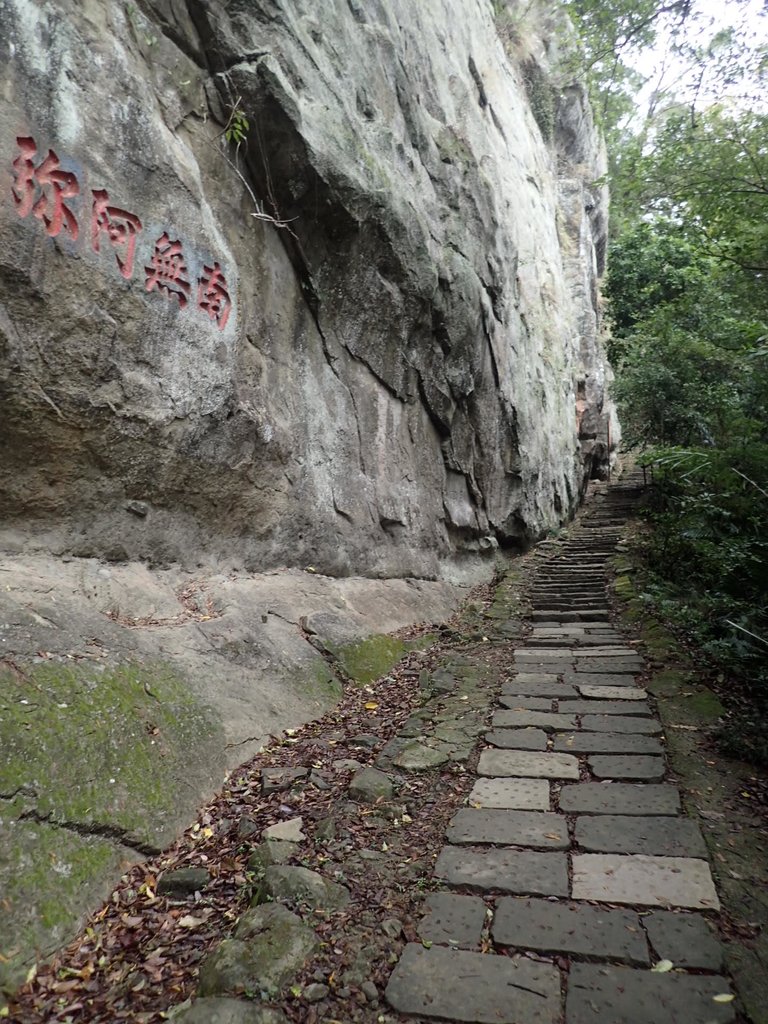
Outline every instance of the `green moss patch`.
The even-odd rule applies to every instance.
[[[434,635],[429,634],[412,641],[404,641],[388,635],[377,634],[352,644],[330,649],[344,672],[349,678],[361,685],[367,685],[388,673],[406,653],[412,650],[425,649],[435,642]]]
[[[50,662],[0,674],[0,893],[0,936],[8,949],[0,948],[4,977],[18,980],[18,965],[30,959],[36,949],[51,949],[75,930],[79,918],[113,883],[121,861],[138,859],[138,848],[163,848],[194,815],[201,801],[218,785],[225,771],[223,731],[212,713],[190,693],[184,682],[163,666],[128,665],[101,671],[93,666]]]

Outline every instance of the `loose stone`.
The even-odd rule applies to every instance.
[[[599,854],[585,854],[573,856],[573,899],[653,906],[684,907],[695,909],[719,909],[719,902],[707,861],[689,858],[635,855]]]
[[[579,779],[579,768],[577,759],[571,755],[548,752],[543,753],[523,751],[499,750],[486,750],[481,753],[478,766],[478,773],[485,776],[496,777],[517,777]]]
[[[164,895],[174,897],[183,897],[191,895],[205,887],[210,880],[209,872],[202,868],[184,868],[164,873],[158,881],[157,890],[158,895]]]
[[[351,800],[367,804],[373,804],[381,800],[391,800],[394,794],[394,788],[391,780],[385,773],[375,768],[367,767],[356,773],[350,784],[349,795]]]
[[[568,896],[567,856],[563,853],[518,851],[503,849],[477,850],[449,847],[444,848],[438,858],[435,869],[435,876],[450,885],[482,892],[495,890],[516,895]]]
[[[483,1024],[555,1024],[560,1020],[560,973],[554,966],[525,959],[514,960],[506,957],[448,950],[439,946],[428,949],[416,943],[408,945],[388,984],[385,997],[397,1012]]]
[[[426,903],[426,915],[418,925],[418,933],[422,941],[468,949],[478,949],[486,915],[485,903],[479,897],[442,893],[436,893],[429,896]]]
[[[498,901],[491,929],[494,943],[535,950],[544,953],[560,953],[613,959],[632,964],[648,965],[649,961],[647,945],[638,916],[635,912],[584,905],[560,903],[539,899],[519,899],[503,898]]]
[[[307,837],[302,830],[303,820],[300,816],[283,822],[277,823],[264,829],[262,833],[262,837],[267,840],[278,840],[286,842],[297,843],[304,841]]]
[[[487,844],[530,847],[545,849],[567,849],[569,845],[567,824],[563,816],[548,812],[463,808],[456,813],[447,830],[447,841],[456,844]]]
[[[542,779],[510,779],[486,778],[477,780],[469,796],[469,805],[475,807],[539,810],[548,810],[550,805],[550,783]]]
[[[714,996],[731,993],[727,981],[721,977],[688,976],[676,973],[657,974],[632,968],[586,964],[574,964],[569,975],[566,1009],[566,1024],[695,1024],[728,1024],[736,1018],[734,1003],[716,1003]]]
[[[223,997],[204,997],[195,1000],[192,1006],[178,1014],[174,1014],[173,1019],[178,1024],[288,1024],[287,1019],[282,1012],[272,1008],[261,1006],[249,1000]]]
[[[559,800],[561,811],[572,814],[674,815],[678,814],[680,807],[680,798],[677,790],[674,786],[659,784],[583,783],[575,785],[566,785],[561,790]]]
[[[393,760],[393,764],[403,769],[411,771],[424,771],[442,766],[450,760],[449,754],[443,750],[436,749],[419,743],[412,743],[397,755]]]

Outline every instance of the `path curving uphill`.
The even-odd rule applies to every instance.
[[[442,888],[428,899],[417,942],[407,944],[385,990],[388,1003],[403,1015],[490,1024],[725,1024],[736,1019],[736,1001],[723,969],[723,949],[712,928],[720,907],[703,838],[695,822],[683,814],[679,790],[669,779],[662,728],[646,692],[637,683],[645,662],[613,622],[606,594],[606,573],[627,516],[634,511],[642,490],[637,475],[609,488],[573,528],[564,545],[542,545],[531,587],[531,634],[514,653],[514,671],[501,687],[469,800],[451,819],[435,871]]]

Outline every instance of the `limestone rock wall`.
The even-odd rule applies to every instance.
[[[605,240],[604,156],[582,88],[549,74],[562,19],[535,5],[472,0],[0,0],[0,505],[6,549],[36,548],[89,557],[192,563],[217,556],[250,569],[310,565],[330,574],[438,575],[447,563],[537,536],[569,515],[590,475],[603,472],[609,459],[608,369],[599,340],[598,290]]]

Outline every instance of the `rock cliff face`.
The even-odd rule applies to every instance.
[[[567,517],[589,476],[606,470],[611,437],[605,361],[598,337],[598,284],[605,238],[604,158],[583,90],[550,75],[553,48],[564,27],[534,5],[472,0],[135,0],[0,0],[0,387],[2,396],[0,490],[5,542],[86,556],[195,564],[205,551],[253,569],[310,564],[329,574],[437,575],[449,559],[526,541]]]

